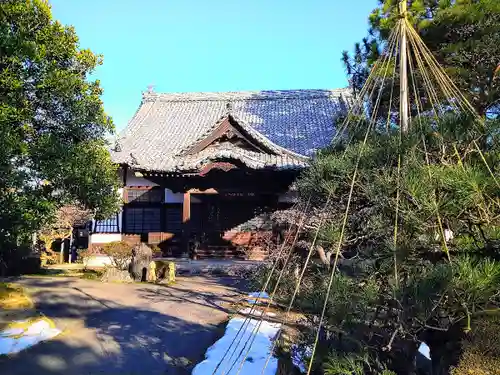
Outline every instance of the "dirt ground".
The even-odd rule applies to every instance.
[[[0,374],[19,375],[52,375],[59,374],[84,375],[104,374],[109,375],[170,374],[189,374],[193,365],[203,359],[206,349],[222,335],[224,324],[230,312],[230,306],[242,292],[242,284],[237,279],[202,276],[179,278],[176,284],[169,286],[142,284],[118,284],[64,277],[27,277],[15,281],[26,288],[36,304],[37,310],[53,319],[58,328],[65,330],[58,338],[38,345],[11,357],[0,357]]]

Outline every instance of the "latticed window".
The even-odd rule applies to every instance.
[[[182,204],[170,204],[165,207],[166,213],[165,217],[166,221],[166,227],[164,231],[177,234],[182,232],[182,212],[183,208]]]
[[[136,233],[161,232],[161,207],[127,207],[124,212],[125,218],[125,229],[124,227],[126,233]]]
[[[164,200],[164,189],[158,188],[127,188],[125,192],[125,202],[130,203],[162,203]]]
[[[113,217],[105,220],[95,220],[94,225],[93,232],[98,233],[119,233],[120,231],[119,225],[118,214]]]

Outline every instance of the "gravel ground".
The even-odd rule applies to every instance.
[[[96,374],[117,375],[161,374],[178,375],[189,374],[193,365],[203,359],[206,350],[223,332],[223,324],[229,313],[229,306],[240,294],[240,284],[237,279],[202,276],[178,277],[178,282],[171,286],[143,284],[107,284],[94,281],[59,277],[28,277],[15,281],[29,289],[39,311],[54,320],[58,328],[63,329],[64,333],[56,339],[38,345],[14,356],[0,358],[0,374],[17,375],[52,375],[56,374],[75,375],[92,375]]]

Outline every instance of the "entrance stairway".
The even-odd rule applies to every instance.
[[[233,246],[229,246],[225,245],[221,246],[212,245],[208,245],[198,249],[194,250],[194,259],[232,259],[245,260],[245,252]]]
[[[220,246],[212,245],[208,245],[203,247],[199,248],[194,251],[194,259],[225,259],[248,260],[262,260],[266,259],[268,254],[267,251],[257,247],[247,251],[240,247],[231,246],[225,245]]]

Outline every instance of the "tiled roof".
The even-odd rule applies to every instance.
[[[146,170],[175,172],[195,170],[212,160],[229,159],[237,159],[252,168],[299,168],[307,165],[307,157],[312,156],[315,151],[328,145],[334,135],[336,118],[346,110],[346,106],[351,102],[351,93],[347,88],[336,90],[292,90],[276,91],[166,94],[149,92],[144,93],[141,105],[124,131],[119,135],[116,150],[112,152],[113,161],[128,164],[134,168]],[[184,152],[210,133],[228,115],[232,116],[237,122],[251,137],[271,150],[273,154],[245,150],[226,143],[210,146],[193,156]]]

